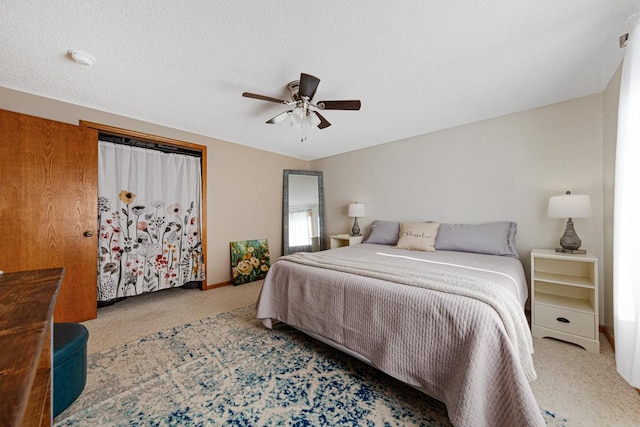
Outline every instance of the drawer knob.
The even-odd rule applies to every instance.
[[[563,323],[570,323],[570,320],[567,319],[563,317],[558,317],[556,320]]]

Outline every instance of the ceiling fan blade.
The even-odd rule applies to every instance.
[[[320,122],[317,127],[320,129],[323,129],[327,127],[331,126],[331,123],[326,120],[321,114],[316,111],[313,111],[316,115],[319,118]]]
[[[301,73],[300,77],[298,94],[302,97],[302,96],[307,97],[310,101],[315,94],[320,81],[317,77],[307,74]]]
[[[325,110],[359,110],[361,107],[361,100],[335,100],[333,101],[320,101],[316,104],[320,109]]]
[[[289,110],[279,114],[267,121],[266,123],[271,124],[276,124],[281,122],[287,118],[288,116],[293,110]]]
[[[242,95],[244,97],[252,98],[267,101],[279,103],[284,104],[289,104],[289,102],[287,101],[263,95],[247,92],[243,92]]]

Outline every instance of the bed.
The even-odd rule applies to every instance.
[[[536,376],[531,355],[533,351],[530,333],[524,313],[524,305],[528,297],[525,275],[520,261],[513,257],[444,250],[430,251],[399,249],[391,245],[365,243],[316,253],[298,253],[283,257],[274,262],[264,282],[257,305],[257,317],[270,329],[276,321],[281,321],[355,357],[445,403],[452,423],[457,426],[541,426],[545,424],[529,384]]]

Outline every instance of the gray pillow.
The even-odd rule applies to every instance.
[[[365,242],[366,243],[392,245],[396,245],[399,238],[400,226],[400,222],[376,220],[370,225],[370,233]]]
[[[447,250],[505,256],[519,258],[515,244],[515,237],[517,230],[517,223],[508,221],[479,224],[441,224],[436,237],[435,250]]]

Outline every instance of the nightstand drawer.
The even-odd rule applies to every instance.
[[[535,325],[563,332],[581,336],[591,339],[595,339],[595,318],[594,314],[576,312],[565,308],[560,308],[539,304],[535,304],[535,314],[534,312]],[[564,319],[565,321],[557,319]]]

